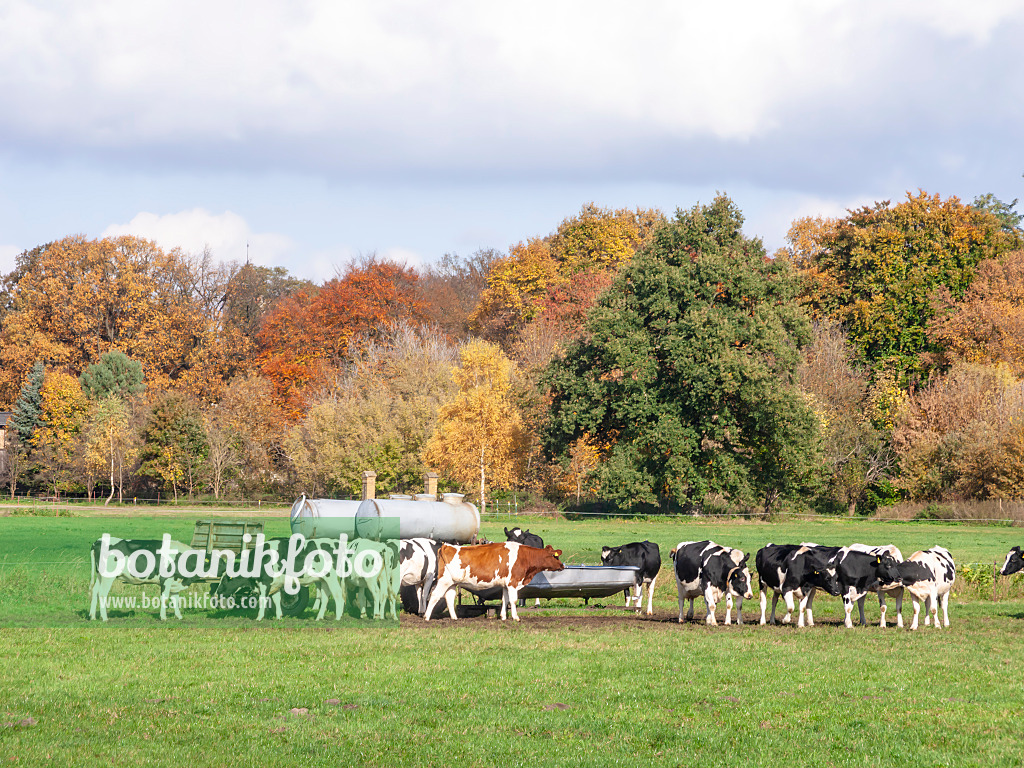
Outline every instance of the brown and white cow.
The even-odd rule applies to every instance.
[[[563,570],[564,566],[559,559],[562,550],[554,550],[551,546],[541,549],[512,542],[459,546],[443,544],[438,553],[438,577],[423,618],[428,621],[435,606],[444,595],[451,619],[456,619],[455,604],[456,587],[463,586],[475,589],[485,589],[499,586],[503,588],[502,620],[506,620],[506,608],[510,608],[513,620],[519,621],[516,606],[518,590],[529,583],[538,572]]]

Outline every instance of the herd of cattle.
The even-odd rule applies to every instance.
[[[343,616],[347,589],[355,587],[363,618],[366,614],[366,594],[373,603],[373,618],[384,618],[387,607],[396,619],[399,586],[415,588],[418,612],[427,620],[443,597],[451,618],[456,620],[455,597],[459,587],[474,592],[499,587],[503,590],[501,619],[509,612],[517,622],[518,591],[539,572],[564,570],[559,551],[545,545],[540,537],[521,528],[505,529],[507,542],[458,546],[421,538],[400,540],[397,546],[363,539],[352,540],[350,554],[376,557],[386,566],[373,576],[332,568],[338,542],[326,539],[307,540],[299,554],[303,559],[321,553],[324,567],[298,578],[298,584],[314,589],[319,620],[324,617],[329,600],[335,603],[335,618]],[[781,597],[787,610],[781,622],[790,623],[796,610],[798,627],[813,626],[813,601],[817,590],[843,599],[846,627],[853,627],[852,612],[856,603],[861,624],[865,624],[864,601],[870,592],[878,595],[882,627],[886,626],[886,595],[895,598],[897,627],[903,627],[902,604],[904,593],[909,593],[914,607],[910,630],[917,630],[921,603],[925,606],[924,623],[940,627],[938,611],[941,604],[943,625],[949,627],[948,602],[957,571],[951,554],[939,545],[906,558],[895,545],[834,547],[805,543],[780,545],[768,544],[757,552],[754,561],[760,592],[760,624],[776,624],[776,607]],[[734,606],[737,623],[743,623],[742,602],[753,597],[748,553],[708,541],[681,542],[670,551],[678,591],[679,623],[693,618],[695,598],[705,599],[707,624],[716,625],[716,606],[725,600],[725,623],[730,625]],[[95,619],[98,605],[101,618],[106,621],[106,598],[114,581],[160,585],[161,619],[166,619],[166,603],[170,601],[177,617],[181,618],[177,596],[202,577],[160,570],[143,579],[122,572],[112,576],[99,560],[100,540],[92,547],[91,600],[90,619]],[[642,610],[643,588],[647,588],[647,615],[653,614],[653,595],[662,563],[658,545],[647,541],[602,548],[602,565],[637,567],[635,586],[625,592],[626,606]],[[287,577],[269,569],[251,575],[220,578],[211,592],[223,596],[250,594],[259,598],[258,620],[263,620],[268,603],[281,618],[281,596]],[[122,562],[135,555],[158,552],[161,541],[108,539],[105,546],[115,548]],[[1016,546],[1008,554],[999,574],[1008,575],[1024,570],[1024,553]],[[288,539],[271,539],[266,544],[283,555]],[[177,554],[195,551],[173,541],[171,551]],[[772,597],[770,617],[767,610],[769,591]]]

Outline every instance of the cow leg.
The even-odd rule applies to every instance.
[[[167,579],[161,584],[160,595],[160,606],[159,617],[161,621],[166,621],[167,617],[167,601],[170,596],[171,588],[171,579]]]
[[[760,615],[760,624],[762,625],[766,624],[767,595],[765,589],[765,585],[761,582],[759,592],[759,601],[761,614]]]
[[[627,588],[624,592],[625,600],[625,605],[627,609],[630,607],[630,594],[631,588]]]
[[[780,598],[780,593],[773,591],[772,605],[770,622],[772,625],[776,625],[776,612],[777,604]]]
[[[782,620],[782,624],[789,624],[792,620],[792,613],[795,609],[794,601],[792,592],[783,592],[783,598],[787,611]],[[802,607],[801,609],[801,621],[802,619]],[[802,620],[800,625],[802,627]],[[773,614],[774,612],[774,606],[773,608]]]
[[[517,622],[520,621],[516,607],[516,605],[518,594],[518,588],[511,586],[506,587],[511,615],[512,619]],[[502,618],[504,619],[504,614]]]
[[[686,615],[686,619],[689,620],[693,618],[694,614],[694,604],[695,598],[691,597],[689,600],[689,609]]]
[[[912,593],[911,597],[913,608],[913,617],[910,629],[913,631],[918,629],[918,621],[920,606],[920,602],[917,596]]]
[[[646,613],[649,616],[653,615],[653,598],[657,577],[655,575],[648,586],[648,603]]]
[[[98,576],[93,588],[92,599],[90,613],[90,619],[95,619],[96,608],[99,607],[101,620],[105,623],[108,619],[107,614],[107,600],[114,581],[114,577],[104,576]]]
[[[429,621],[433,610],[437,603],[444,597],[447,601],[452,618],[455,618],[454,611],[454,585],[452,581],[443,574],[438,579],[431,592],[424,613],[424,619]],[[448,599],[448,591],[452,591],[451,600]]]
[[[716,603],[710,589],[705,591],[704,596],[707,608],[707,615],[705,621],[706,624],[711,625],[717,625],[717,622],[715,614],[716,607]]]
[[[744,599],[745,598],[741,595],[736,598],[736,621],[737,625],[742,625],[743,623],[742,607]]]
[[[725,619],[724,623],[727,625],[731,625],[731,615],[733,608],[733,596],[730,594],[726,594],[726,608]]]
[[[807,592],[805,608],[806,616],[806,625],[812,627],[814,626],[813,610],[813,603],[816,592],[816,588],[812,588]]]
[[[856,602],[859,610],[859,617],[861,626],[866,626],[867,624],[865,613],[865,608],[866,594],[860,597]]]
[[[807,609],[807,604],[811,597],[811,593],[809,592],[800,598],[799,602],[796,607],[798,614],[797,627],[802,628],[806,626],[805,616],[810,613]],[[784,623],[787,621],[784,617]]]
[[[937,592],[933,592],[929,597],[929,607],[933,618],[935,629],[941,629],[938,613],[939,609]]]
[[[902,608],[904,592],[903,588],[900,588],[894,591],[895,599],[895,606],[897,621],[897,627],[903,629]]]
[[[842,596],[844,606],[845,618],[845,626],[848,628],[853,628],[852,613],[855,600],[852,593],[849,591]]]
[[[944,626],[948,628],[950,624],[948,617],[948,611],[949,591],[948,591],[942,595],[941,600],[943,615],[944,622]],[[936,615],[936,623],[937,621],[937,613]]]
[[[266,607],[268,599],[267,592],[267,585],[261,582],[258,585],[259,605],[258,614],[256,618],[257,621],[262,621],[265,616]]]
[[[880,628],[886,628],[886,614],[887,608],[884,594],[880,588],[878,591],[879,605],[881,617],[880,620]]]
[[[684,612],[686,599],[683,594],[681,584],[677,584],[678,588],[678,604],[679,608],[678,617],[678,623],[684,623]]]
[[[925,616],[924,614],[924,625],[929,627],[931,614],[931,609],[930,594],[926,594],[923,599]]]

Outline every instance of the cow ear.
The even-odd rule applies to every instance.
[[[876,556],[876,564],[881,564],[881,558],[880,556]]]
[[[556,557],[560,557],[562,553],[562,550],[558,549],[560,550],[554,550],[553,553]]]
[[[750,555],[749,553],[746,553],[742,559],[740,563],[741,566],[745,564],[746,564],[749,559]]]

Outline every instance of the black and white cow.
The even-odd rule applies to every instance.
[[[516,542],[524,545],[541,549],[545,547],[542,537],[527,530],[525,530],[517,526],[510,531],[507,527],[504,530],[506,537],[506,541]],[[525,606],[525,598],[521,598],[519,602],[519,606]],[[535,602],[535,606],[540,606],[540,598],[536,598]]]
[[[1000,575],[1004,576],[1008,576],[1018,572],[1024,570],[1024,557],[1020,546],[1015,546],[1010,550],[1000,571]]]
[[[335,601],[335,619],[340,620],[344,612],[345,602],[344,574],[338,572],[336,566],[337,539],[316,538],[304,541],[296,551],[294,565],[297,570],[295,577],[299,587],[313,587],[317,597],[314,607],[318,608],[317,620],[323,619],[326,613],[329,598]],[[239,576],[231,578],[225,574],[215,589],[215,595],[232,596],[240,590],[252,590],[260,598],[256,621],[264,620],[268,602],[274,606],[275,618],[282,619],[281,594],[286,585],[284,562],[289,552],[290,537],[268,539],[264,545],[264,551],[277,553],[277,562],[274,566],[265,560],[260,563],[255,576]],[[304,571],[307,561],[313,569],[309,572]]]
[[[866,594],[883,590],[891,590],[902,585],[902,581],[898,568],[898,562],[889,554],[879,554],[875,555],[843,547],[830,560],[835,566],[845,613],[845,627],[853,628],[852,613],[854,604],[863,599]]]
[[[910,629],[915,631],[918,627],[918,620],[921,601],[925,603],[925,626],[933,617],[935,627],[939,628],[938,608],[940,601],[942,606],[944,625],[949,628],[948,607],[949,594],[955,581],[955,564],[949,551],[939,546],[935,546],[928,550],[916,552],[898,566],[904,590],[911,593],[914,613]],[[897,611],[901,613],[903,596],[900,592],[897,597]]]
[[[645,541],[631,543],[615,547],[603,547],[601,555],[602,564],[608,566],[631,566],[639,569],[631,597],[629,588],[624,591],[627,609],[633,601],[638,611],[642,608],[642,587],[647,586],[648,601],[646,615],[653,615],[653,597],[657,578],[661,568],[660,549],[656,543]]]
[[[730,624],[734,596],[737,600],[737,623],[742,624],[742,601],[753,597],[751,589],[751,576],[746,563],[750,556],[739,550],[718,545],[711,540],[696,542],[680,542],[670,553],[674,563],[679,603],[678,622],[684,622],[684,605],[687,598],[690,603],[685,619],[692,619],[694,611],[694,598],[703,596],[707,607],[706,624],[717,625],[715,613],[716,605],[725,597],[726,604],[725,624]]]
[[[783,598],[787,611],[781,622],[790,624],[792,613],[796,608],[794,598],[799,599],[798,627],[805,627],[805,613],[809,622],[813,627],[813,615],[809,607],[812,601],[815,590],[820,589],[834,596],[841,594],[835,567],[830,565],[826,557],[816,551],[817,544],[795,544],[776,545],[770,543],[756,553],[755,559],[760,591],[761,625],[765,624],[768,589],[773,593],[770,623],[776,624],[776,609],[779,598]]]
[[[902,562],[904,558],[899,548],[894,545],[885,545],[875,546],[856,543],[849,545],[851,550],[863,552],[872,555],[889,555],[898,563]],[[880,627],[886,627],[886,615],[887,607],[884,596],[888,593],[901,593],[903,585],[895,584],[880,584],[877,590],[881,617],[880,622]],[[860,624],[866,626],[866,620],[864,606],[866,595],[857,601]],[[897,610],[897,626],[902,628],[902,617],[901,612]]]
[[[160,588],[160,620],[167,620],[166,603],[170,600],[176,618],[182,619],[179,593],[186,590],[190,584],[199,579],[182,577],[177,571],[177,561],[182,552],[195,552],[195,568],[202,569],[205,559],[205,552],[194,550],[180,542],[168,539],[165,550],[163,540],[132,540],[106,536],[96,540],[90,550],[91,564],[90,581],[91,595],[89,619],[95,620],[98,607],[102,621],[108,621],[106,606],[109,593],[115,581],[136,585],[157,584]],[[160,573],[170,572],[170,576],[164,576]]]
[[[418,602],[418,612],[421,616],[426,608],[430,593],[437,578],[438,567],[437,556],[441,543],[428,538],[401,539],[399,554],[401,587],[415,586]]]

